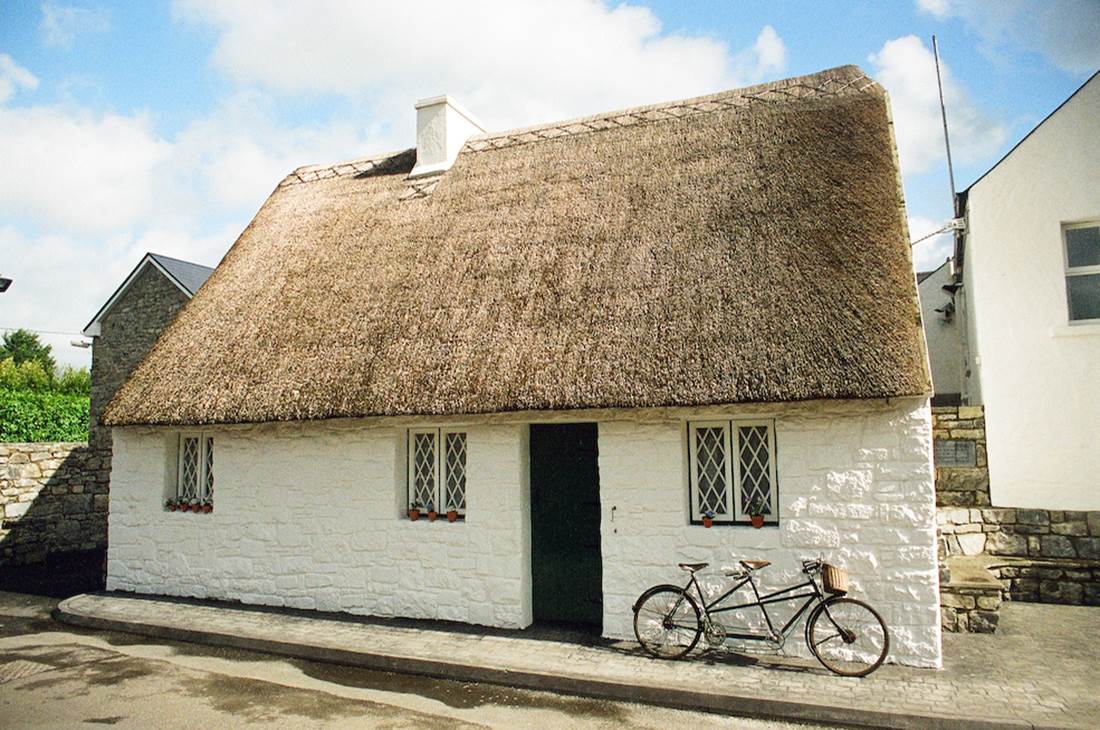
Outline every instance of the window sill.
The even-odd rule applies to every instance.
[[[444,514],[437,517],[437,518],[434,522],[447,524],[456,524],[465,522],[465,517],[461,515],[457,517],[454,523],[451,523],[447,518],[445,514]],[[426,515],[422,514],[415,520],[413,520],[407,516],[401,517],[402,521],[409,522],[432,522]]]
[[[1050,332],[1050,337],[1100,336],[1100,320],[1085,320],[1080,322],[1062,324],[1051,327]]]
[[[688,524],[691,526],[704,527],[705,529],[720,528],[729,528],[733,527],[740,528],[758,529],[779,528],[779,522],[765,522],[763,526],[759,528],[755,528],[751,523],[746,521],[734,522],[713,522],[711,528],[705,528],[702,521],[693,521]]]

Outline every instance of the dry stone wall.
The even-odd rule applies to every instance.
[[[937,516],[941,557],[962,556],[981,556],[991,572],[1000,579],[1005,597],[1015,600],[1070,604],[1100,605],[1100,511],[1072,511],[991,506],[986,448],[984,415],[982,407],[935,407],[933,432],[937,454],[936,482],[938,511]],[[971,452],[975,456],[973,465],[961,463]],[[959,449],[958,442],[970,442],[970,446]]]
[[[944,631],[952,632],[994,633],[999,621],[999,610],[1003,601],[1003,592],[1000,586],[994,582],[987,586],[963,585],[958,586],[950,585],[941,586],[941,613]]]
[[[8,567],[42,563],[52,556],[72,552],[104,549],[106,544],[109,472],[101,456],[83,443],[3,443],[0,449],[0,566]]]
[[[937,406],[932,408],[936,474],[936,493],[937,505],[941,507],[960,506],[990,506],[990,497],[984,410],[982,406],[943,407]]]

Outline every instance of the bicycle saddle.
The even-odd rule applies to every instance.
[[[757,570],[762,569],[770,565],[770,561],[762,560],[740,560],[739,562],[742,567],[749,570]]]
[[[706,568],[710,563],[680,563],[678,564],[680,568],[691,573],[693,573]]]

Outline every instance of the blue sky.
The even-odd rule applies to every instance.
[[[7,173],[0,177],[0,272],[16,282],[0,299],[0,324],[76,334],[147,250],[215,265],[281,177],[298,165],[352,158],[413,145],[415,131],[414,100],[443,92],[456,95],[493,130],[710,92],[855,62],[880,81],[891,94],[913,238],[934,229],[950,214],[929,36],[938,34],[945,68],[957,184],[966,187],[1100,67],[1100,0],[897,0],[890,2],[768,2],[720,0],[607,3],[588,0],[376,3],[183,0],[167,3],[0,1],[0,155]],[[942,263],[949,243],[939,236],[913,248],[918,269]],[[68,345],[74,334],[45,335],[64,363],[87,364],[88,352]]]

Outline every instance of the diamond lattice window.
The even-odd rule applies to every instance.
[[[409,430],[408,441],[409,448],[408,467],[408,503],[426,512],[430,507],[442,515],[451,510],[464,517],[466,508],[467,437],[464,431],[433,428],[418,428]]]
[[[205,463],[204,478],[205,494],[203,495],[205,499],[212,500],[213,496],[214,478],[214,438],[208,436],[205,440],[205,454],[204,465]]]
[[[726,466],[727,459],[726,446],[726,429],[722,427],[702,427],[695,430],[696,446],[696,473],[698,496],[698,509],[701,515],[710,514],[716,518],[728,514],[728,502],[729,484]]]
[[[445,449],[444,464],[444,481],[445,499],[443,500],[444,510],[455,510],[460,514],[465,514],[466,468],[466,434],[462,432],[446,432],[444,436]]]
[[[742,513],[749,514],[754,503],[762,507],[762,513],[769,516],[772,512],[771,507],[772,484],[771,480],[769,440],[769,428],[763,425],[738,426],[739,460],[739,502]]]
[[[181,466],[177,497],[181,499],[192,499],[198,497],[198,480],[200,467],[199,462],[199,439],[195,437],[181,437]]]
[[[438,435],[434,432],[412,433],[412,476],[410,505],[416,506],[427,509],[434,506],[436,502],[437,468],[436,441]]]
[[[195,502],[212,502],[214,481],[214,437],[202,434],[181,434],[179,438],[177,460],[178,464],[175,499],[180,502],[188,503]]]
[[[748,523],[753,507],[758,505],[767,523],[778,523],[777,483],[776,479],[774,425],[771,421],[713,421],[689,423],[690,495],[692,521],[698,522],[705,516],[711,516],[715,523]]]

